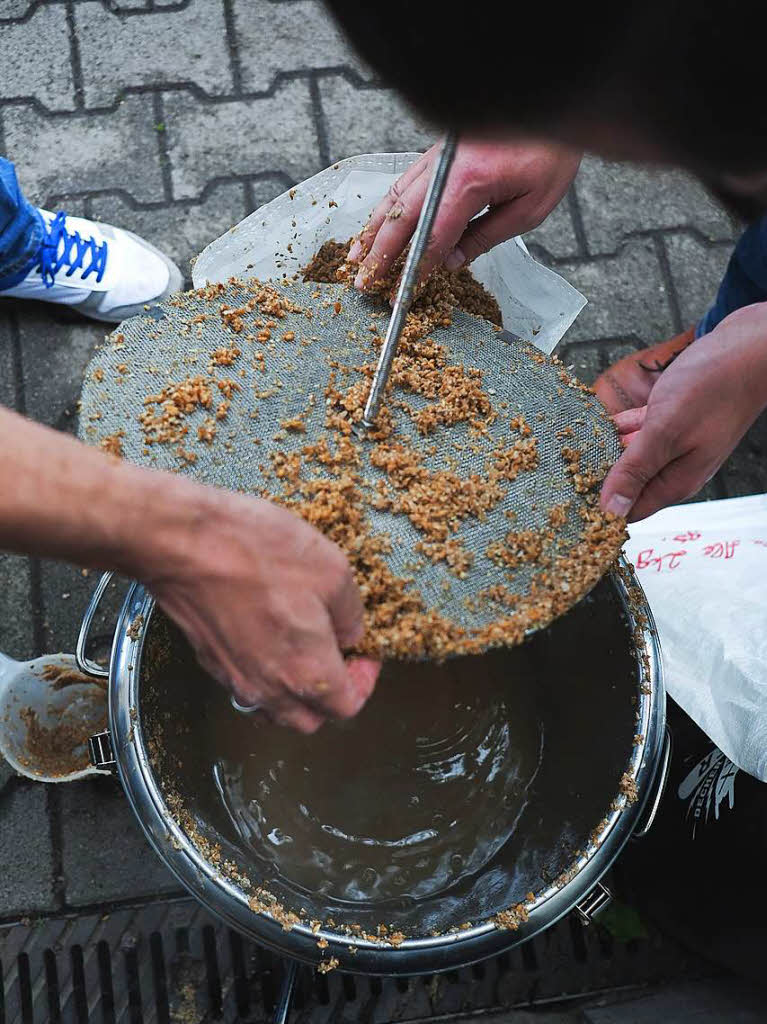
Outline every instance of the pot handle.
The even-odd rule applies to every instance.
[[[670,730],[666,726],[661,758],[654,781],[654,790],[649,797],[637,827],[633,833],[632,838],[640,838],[646,835],[652,826],[658,811],[669,773],[672,747]]]
[[[96,677],[109,678],[109,671],[87,657],[86,652],[90,631],[96,612],[108,585],[114,575],[111,570],[103,574],[96,587],[84,615],[79,632],[75,654],[78,666],[81,672]]]

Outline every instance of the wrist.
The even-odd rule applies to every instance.
[[[194,566],[196,553],[206,544],[205,529],[218,519],[217,508],[221,500],[217,490],[199,485],[180,476],[129,467],[127,473],[121,474],[121,485],[115,493],[123,498],[108,522],[102,524],[107,541],[109,562],[120,572],[147,583],[180,576]]]
[[[65,561],[95,569],[111,569],[125,575],[145,579],[160,572],[179,573],[205,541],[204,525],[216,522],[228,495],[213,488],[203,487],[175,474],[157,472],[112,458],[65,435],[30,421],[20,415],[0,408],[0,429],[7,440],[0,452],[0,548]]]
[[[741,380],[744,393],[752,406],[757,409],[757,414],[767,408],[767,301],[743,307],[726,316],[711,333],[717,344],[726,346],[722,354],[727,361],[731,361]]]

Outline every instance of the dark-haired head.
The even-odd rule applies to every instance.
[[[619,158],[651,159],[685,166],[711,181],[767,171],[767,107],[764,94],[763,5],[754,3],[715,4],[701,0],[596,1],[565,5],[522,4],[451,4],[422,0],[381,0],[373,5],[355,0],[327,0],[356,47],[382,78],[400,91],[420,113],[439,125],[469,131],[550,137]]]

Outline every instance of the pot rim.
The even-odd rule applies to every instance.
[[[116,627],[110,665],[109,702],[110,730],[118,774],[138,821],[154,849],[187,890],[230,925],[280,952],[316,963],[323,959],[322,954],[339,956],[353,946],[357,950],[342,967],[360,973],[418,973],[451,968],[480,960],[525,941],[563,917],[597,884],[636,829],[653,787],[665,733],[665,698],[659,642],[652,614],[630,565],[622,554],[611,576],[630,624],[642,639],[644,650],[639,652],[637,734],[643,738],[635,744],[626,771],[635,781],[639,796],[633,804],[622,798],[620,807],[611,808],[598,835],[564,873],[570,879],[561,885],[555,882],[524,905],[529,918],[515,930],[501,928],[492,919],[466,929],[435,936],[408,938],[396,946],[322,928],[314,933],[308,925],[296,924],[287,932],[270,913],[250,909],[247,892],[206,861],[167,808],[150,762],[141,727],[139,692],[141,658],[148,625],[156,603],[140,583],[131,583]],[[630,599],[626,573],[632,589],[637,588],[643,602],[638,610]],[[143,629],[129,629],[142,615]],[[324,952],[317,947],[318,940],[328,940]]]

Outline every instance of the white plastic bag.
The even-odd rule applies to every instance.
[[[389,187],[420,154],[404,153],[396,154],[366,154],[341,161],[272,200],[206,247],[194,263],[193,280],[196,288],[208,282],[224,282],[231,277],[254,276],[266,281],[291,276],[307,264],[326,239],[344,241],[358,232]],[[472,272],[499,301],[505,328],[550,354],[586,303],[586,299],[557,274],[533,260],[521,239],[506,241],[472,263]]]
[[[763,781],[767,781],[767,494],[747,497],[673,506],[631,527],[626,552],[645,591],[658,626],[667,691],[736,765]]]

